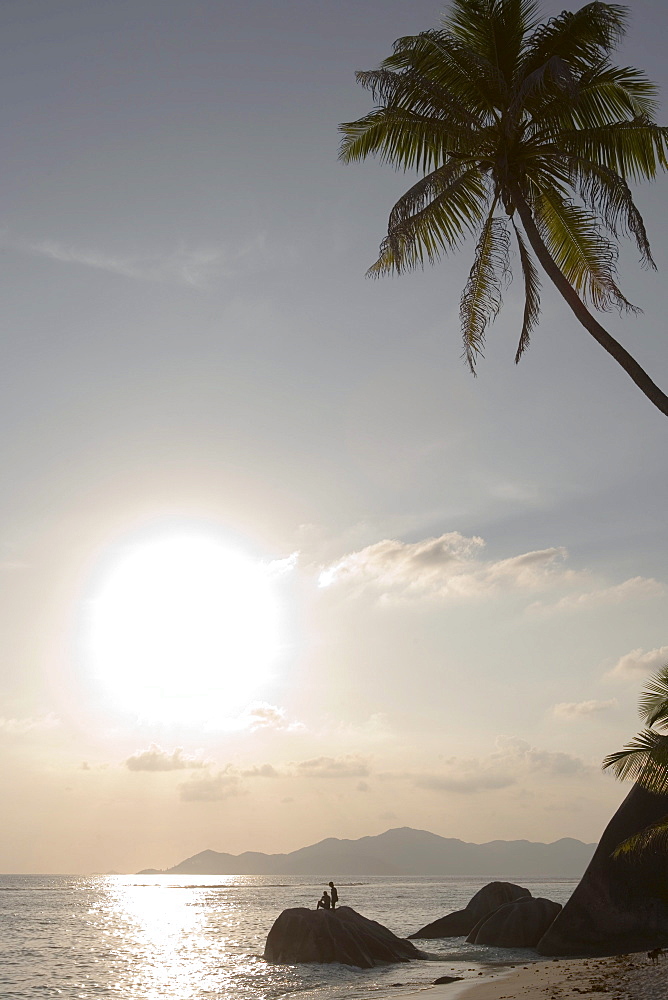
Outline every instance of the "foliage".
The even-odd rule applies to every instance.
[[[619,780],[633,780],[652,793],[663,795],[668,794],[668,735],[659,730],[668,730],[668,664],[651,677],[640,697],[639,714],[646,727],[621,750],[607,756],[602,765],[604,769],[610,769]],[[652,848],[668,847],[668,815],[618,845],[613,857],[636,853]]]
[[[633,310],[617,283],[618,238],[634,239],[643,265],[654,267],[644,223],[632,197],[629,181],[651,179],[668,166],[668,129],[655,124],[656,88],[639,69],[612,65],[609,55],[624,35],[627,9],[615,4],[594,2],[540,24],[537,0],[454,0],[440,27],[398,39],[379,69],[356,74],[360,84],[370,91],[377,107],[358,120],[342,125],[341,158],[348,163],[374,156],[396,168],[421,175],[390,211],[387,235],[369,275],[399,274],[434,263],[473,235],[477,240],[474,261],[462,298],[460,313],[465,358],[472,372],[484,349],[487,328],[501,306],[501,291],[509,273],[511,237],[515,237],[525,293],[525,307],[515,361],[526,351],[538,320],[540,287],[536,256],[583,323],[647,392],[619,354],[627,354],[596,322],[586,308]],[[586,314],[604,335],[594,333]],[[668,396],[661,407],[668,414]]]

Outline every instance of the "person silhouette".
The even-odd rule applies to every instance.
[[[336,909],[336,904],[338,901],[338,892],[332,880],[327,884],[329,884],[331,891],[331,905],[332,909]]]
[[[331,903],[330,896],[325,889],[322,896],[318,901],[316,909],[323,908],[327,910],[331,909]]]

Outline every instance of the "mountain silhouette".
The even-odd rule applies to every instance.
[[[235,855],[205,850],[165,870],[146,869],[138,874],[305,876],[322,877],[323,872],[333,877],[394,876],[466,876],[527,877],[532,876],[579,877],[588,865],[596,846],[570,838],[564,838],[549,844],[521,840],[509,841],[497,840],[482,844],[467,843],[458,839],[445,838],[429,832],[405,827],[389,830],[382,834],[353,840],[330,838],[287,854],[269,854],[250,852]]]

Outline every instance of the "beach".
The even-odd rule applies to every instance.
[[[431,1000],[526,1000],[580,1000],[583,995],[603,993],[610,1000],[668,1000],[668,956],[655,965],[650,963],[645,952],[602,958],[545,961],[490,974],[476,983],[467,982],[437,985],[428,990],[421,990],[411,995],[416,997],[427,992]]]

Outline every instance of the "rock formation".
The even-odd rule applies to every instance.
[[[521,897],[501,906],[491,914],[483,918],[473,929],[467,939],[468,943],[511,948],[534,948],[562,909],[562,905],[545,898]]]
[[[468,935],[479,922],[504,904],[531,895],[529,890],[511,883],[496,881],[488,884],[476,893],[463,910],[455,911],[425,926],[409,936],[411,939],[452,937]]]
[[[545,956],[600,956],[647,950],[668,943],[668,861],[665,852],[646,852],[639,856],[613,859],[611,855],[620,842],[664,816],[668,815],[668,795],[654,795],[635,785],[606,828],[592,860],[570,899],[538,943],[538,951]]]
[[[268,933],[264,954],[265,961],[277,964],[287,964],[311,962],[328,963],[337,962],[362,968],[371,968],[379,964],[405,962],[426,956],[408,941],[397,937],[384,926],[363,916],[350,907],[342,906],[335,910],[296,908],[283,910]]]

